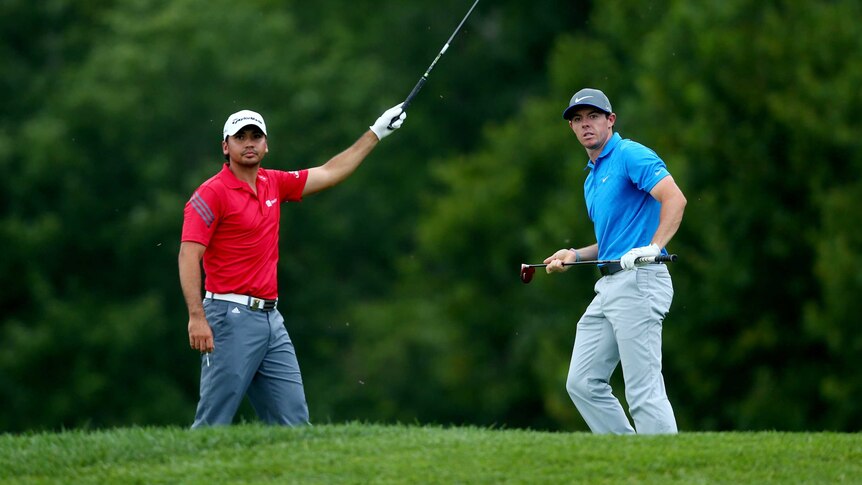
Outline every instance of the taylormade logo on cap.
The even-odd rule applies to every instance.
[[[241,110],[229,116],[224,126],[222,139],[235,135],[240,130],[246,126],[252,125],[258,127],[266,136],[267,134],[266,125],[262,116],[256,112],[248,110]]]

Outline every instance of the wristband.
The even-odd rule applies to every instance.
[[[580,262],[581,260],[579,253],[576,248],[570,248],[570,250],[575,252],[576,258],[575,262]]]

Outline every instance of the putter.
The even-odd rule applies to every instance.
[[[535,268],[548,266],[541,262],[540,264],[522,264],[520,274],[521,281],[527,285],[532,279],[535,272]],[[636,263],[658,263],[673,262],[677,260],[677,255],[673,254],[669,255],[661,255],[653,257],[640,257],[636,259]],[[564,266],[589,265],[620,263],[620,260],[594,260],[592,261],[583,261],[563,263]]]
[[[402,108],[402,113],[406,112],[413,99],[418,93],[427,81],[429,75],[432,70],[438,61],[448,49],[450,44],[480,0],[476,0],[443,47],[409,94],[403,103]],[[389,125],[389,129],[394,129],[392,125],[400,116],[400,112],[399,115],[392,118]]]

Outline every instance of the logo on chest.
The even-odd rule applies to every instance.
[[[272,199],[269,199],[265,201],[267,207],[272,207],[272,206],[277,204],[278,203],[278,199],[276,198]]]

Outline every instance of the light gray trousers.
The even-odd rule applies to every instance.
[[[675,417],[666,393],[662,373],[662,324],[672,302],[674,288],[666,265],[647,265],[634,270],[623,271],[601,278],[595,285],[595,296],[578,323],[566,388],[573,402],[592,431],[596,433],[631,434],[670,434],[678,432]],[[622,363],[626,399],[634,423],[632,427],[618,399],[613,395],[609,380],[616,367]]]
[[[266,312],[253,310],[244,305],[219,300],[205,299],[203,303],[207,320],[213,332],[215,349],[208,357],[202,356],[201,363],[200,398],[192,428],[206,426],[230,424],[246,394],[260,419],[267,424],[294,425],[309,423],[309,417],[300,370],[294,347],[285,327],[282,315],[276,310]]]

